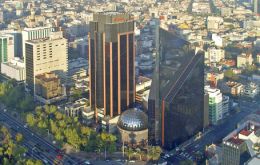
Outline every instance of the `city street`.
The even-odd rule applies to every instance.
[[[51,165],[55,163],[53,162],[58,162],[60,161],[56,161],[59,149],[55,146],[38,135],[25,126],[24,124],[18,121],[14,118],[5,112],[1,108],[0,118],[1,122],[5,124],[6,126],[10,128],[12,136],[19,132],[23,134],[24,141],[23,139],[23,145],[28,148],[28,153],[31,157],[36,158],[42,160],[45,164],[49,164]],[[63,153],[63,157],[61,161],[64,165],[76,165],[80,163],[81,161],[71,157],[71,156],[64,154]]]
[[[240,104],[240,111],[234,114],[229,115],[227,118],[223,119],[223,122],[220,124],[211,128],[211,129],[198,140],[191,143],[182,148],[182,153],[184,154],[178,153],[178,154],[174,151],[168,152],[171,156],[165,160],[172,164],[177,164],[182,160],[189,159],[194,160],[193,153],[196,153],[198,150],[202,153],[204,153],[206,145],[209,145],[213,143],[217,143],[221,142],[222,138],[223,138],[236,128],[237,124],[244,118],[248,115],[260,110],[260,102],[254,102],[256,103],[251,102],[243,101]]]

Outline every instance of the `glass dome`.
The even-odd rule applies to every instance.
[[[142,111],[138,109],[134,108],[124,111],[120,116],[118,122],[118,126],[122,129],[128,131],[139,131],[144,130],[148,128],[148,119],[146,114]]]

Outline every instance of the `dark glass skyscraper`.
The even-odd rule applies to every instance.
[[[172,148],[174,147],[196,133],[203,129],[204,107],[204,57],[203,52],[196,52],[186,40],[182,39],[174,33],[161,29],[159,31],[159,45],[156,63],[156,68],[155,70],[148,102],[149,137],[149,143],[159,143],[165,148]]]
[[[135,100],[135,64],[134,66],[135,58],[134,35],[134,22],[130,15],[124,13],[112,12],[106,12],[102,13],[94,14],[92,23],[90,21],[89,46],[89,64],[90,86],[90,103],[91,107],[95,112],[96,119],[106,116],[114,117],[118,115],[133,104]]]

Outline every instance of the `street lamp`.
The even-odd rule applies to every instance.
[[[49,129],[46,129],[48,134],[48,138],[49,136]]]

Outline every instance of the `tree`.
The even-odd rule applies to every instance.
[[[30,113],[26,115],[26,121],[29,125],[31,127],[35,125],[36,121],[33,115],[33,114]]]
[[[129,161],[132,156],[133,156],[134,152],[132,148],[131,147],[127,147],[129,148],[126,148],[125,152],[128,157],[128,159]]]
[[[34,108],[34,102],[32,96],[28,95],[27,94],[23,100],[22,98],[22,101],[20,103],[19,108],[24,112],[32,111]]]
[[[17,133],[16,136],[16,140],[19,144],[23,139],[23,135],[21,133]]]
[[[149,146],[148,149],[148,158],[154,161],[159,159],[162,152],[162,149],[158,146]]]
[[[193,162],[190,160],[184,160],[180,162],[180,165],[193,165]]]
[[[235,74],[234,74],[233,70],[229,69],[230,70],[226,70],[224,73],[224,76],[229,79],[233,80],[237,80],[238,78],[239,77]]]

